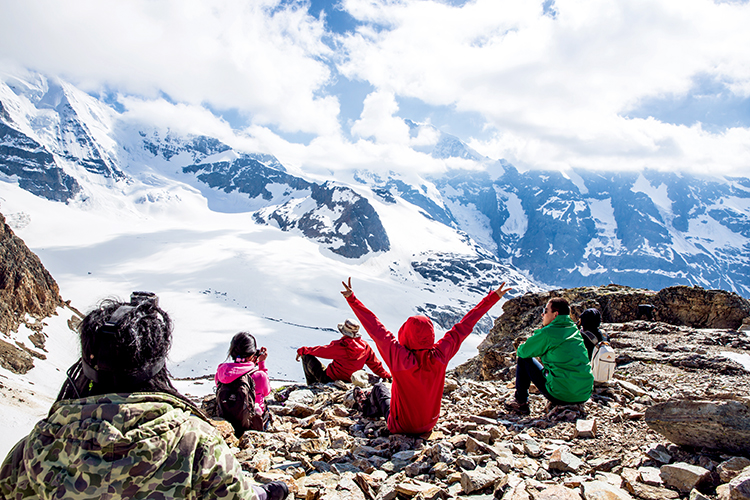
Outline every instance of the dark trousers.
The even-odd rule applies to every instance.
[[[546,388],[546,379],[541,368],[536,365],[533,358],[523,358],[517,357],[515,400],[519,403],[524,403],[528,402],[528,391],[532,382],[536,386],[540,393],[554,405],[563,405],[572,404],[557,399],[549,394]]]
[[[302,356],[302,363],[307,385],[311,385],[315,383],[329,383],[333,381],[326,373],[320,361],[313,355],[306,354]]]
[[[363,416],[369,418],[376,418],[383,416],[387,422],[387,420],[390,412],[391,394],[387,386],[381,382],[379,382],[373,386],[373,388],[370,392],[368,397],[364,404],[363,412]]]

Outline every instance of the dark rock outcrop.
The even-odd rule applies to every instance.
[[[5,222],[5,218],[0,213],[0,334],[7,336],[23,323],[33,329],[41,325],[40,320],[56,313],[56,308],[63,305],[58,286],[52,277],[42,264],[40,260],[10,228]],[[4,340],[0,340],[0,365],[15,372],[24,373],[33,366],[32,356],[26,351]],[[36,332],[32,344],[43,349],[43,334]],[[27,317],[33,318],[37,323],[29,323]]]
[[[479,347],[479,355],[457,369],[458,373],[483,380],[502,378],[508,367],[512,366],[515,349],[520,342],[532,334],[533,330],[541,327],[543,309],[549,299],[558,296],[567,299],[571,306],[571,314],[575,320],[583,310],[594,307],[600,310],[603,323],[625,323],[638,320],[638,305],[647,304],[654,306],[651,320],[655,323],[693,328],[706,328],[735,330],[741,326],[744,319],[750,316],[750,302],[734,293],[718,290],[706,290],[699,287],[676,286],[663,289],[659,292],[616,285],[553,290],[541,293],[529,293],[509,300],[503,306],[503,313],[496,321],[490,333]],[[649,330],[649,322],[645,322],[642,329]]]

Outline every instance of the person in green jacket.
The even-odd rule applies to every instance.
[[[520,414],[529,414],[528,392],[532,382],[552,405],[565,405],[585,402],[591,397],[594,379],[584,341],[575,324],[570,317],[570,308],[568,302],[559,296],[548,300],[543,315],[543,327],[535,331],[533,335],[517,348],[516,387],[514,400],[507,403],[508,408]],[[536,358],[541,359],[541,367],[537,363]]]
[[[105,300],[82,320],[79,329],[82,356],[67,372],[68,377],[47,417],[36,424],[32,431],[12,449],[0,467],[0,499],[110,499],[133,498],[173,499],[280,500],[288,495],[288,487],[280,481],[261,486],[252,483],[220,435],[200,409],[173,387],[165,363],[172,339],[172,324],[168,315],[159,307],[156,295],[146,292],[134,292],[129,303]]]

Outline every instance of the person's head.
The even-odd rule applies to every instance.
[[[547,302],[543,314],[543,326],[546,326],[554,320],[559,315],[570,315],[570,310],[569,303],[563,297],[554,297]]]
[[[398,335],[398,342],[409,349],[415,350],[428,349],[434,346],[435,340],[434,327],[432,322],[427,316],[418,315],[409,317],[399,330]]]
[[[232,339],[230,343],[229,356],[237,362],[247,361],[254,357],[257,353],[256,341],[254,337],[247,332],[238,332]]]
[[[165,362],[172,343],[172,323],[167,313],[160,308],[156,294],[146,292],[132,292],[130,303],[106,298],[84,317],[78,328],[81,345],[81,358],[68,372],[68,378],[61,390],[58,399],[78,398],[109,393],[125,393],[155,391],[169,393],[186,400],[171,384]]]
[[[588,331],[596,333],[601,323],[601,315],[598,309],[594,308],[590,308],[583,311],[580,316],[579,321],[579,325],[582,330]]]
[[[353,338],[357,338],[361,336],[359,332],[360,326],[357,322],[351,319],[346,319],[344,322],[337,325],[338,330],[344,335]]]

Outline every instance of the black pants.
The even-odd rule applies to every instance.
[[[307,385],[311,385],[315,383],[329,383],[333,381],[326,373],[320,361],[313,355],[306,354],[302,356],[302,363]]]
[[[383,416],[387,422],[390,411],[391,397],[390,391],[384,383],[380,382],[375,384],[369,394],[368,398],[365,402],[362,411],[364,417],[371,418],[376,418]]]
[[[536,386],[540,393],[554,405],[567,405],[572,403],[562,401],[550,395],[546,388],[546,379],[542,370],[534,362],[533,358],[523,358],[517,357],[515,400],[519,403],[524,403],[528,402],[528,391],[532,382]]]

